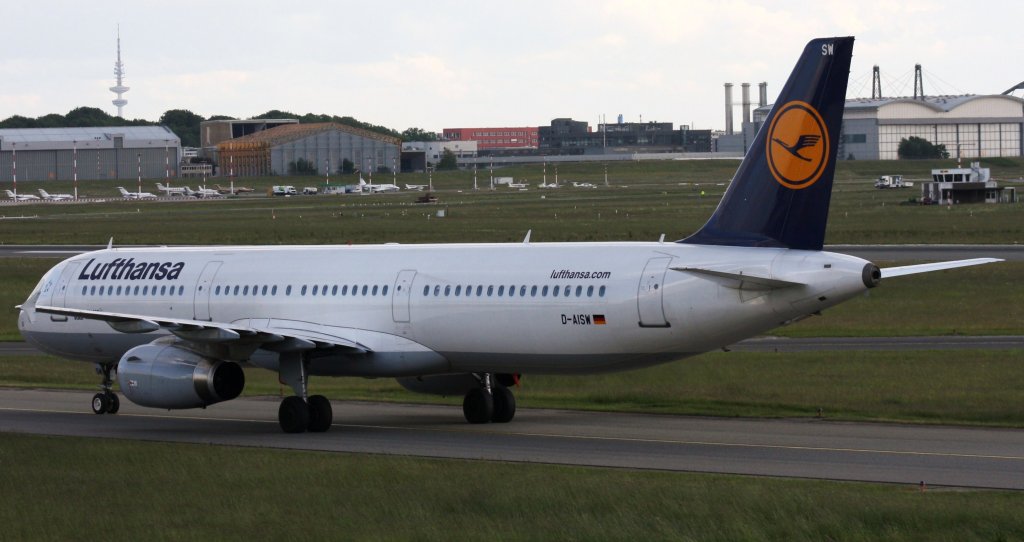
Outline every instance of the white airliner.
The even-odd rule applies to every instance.
[[[73,200],[74,196],[70,194],[64,193],[51,194],[41,188],[37,190],[41,198],[45,200],[52,201],[64,201]]]
[[[127,191],[124,187],[117,187],[121,195],[125,199],[154,199],[157,197],[153,194],[148,192],[131,192]]]
[[[156,186],[158,190],[169,196],[188,196],[188,191],[187,187],[174,187],[166,186],[158,182]]]
[[[332,408],[326,398],[306,392],[309,376],[392,377],[414,392],[464,395],[463,414],[470,423],[509,422],[515,414],[515,400],[508,386],[521,374],[606,372],[644,367],[714,350],[814,314],[861,294],[888,278],[997,261],[987,258],[882,269],[861,258],[822,251],[853,38],[826,38],[810,42],[714,214],[698,232],[679,242],[530,243],[476,244],[109,248],[68,258],[48,271],[20,308],[19,328],[25,339],[48,353],[97,364],[104,389],[93,398],[94,413],[117,412],[119,399],[110,391],[115,373],[123,394],[136,404],[163,409],[198,408],[238,397],[246,381],[239,361],[276,372],[296,393],[279,403],[279,421],[284,432],[327,431],[332,423]]]
[[[37,196],[29,194],[16,194],[10,190],[5,190],[6,195],[7,197],[16,201],[33,201],[41,199]]]

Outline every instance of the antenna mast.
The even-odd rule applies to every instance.
[[[131,88],[123,85],[123,80],[125,73],[123,64],[121,60],[120,37],[118,24],[117,37],[117,60],[115,64],[114,72],[116,79],[116,86],[108,88],[117,95],[117,99],[113,100],[111,103],[117,107],[117,116],[123,118],[122,109],[129,102],[121,96]]]

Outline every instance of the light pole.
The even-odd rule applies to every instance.
[[[17,187],[16,182],[17,178],[16,173],[16,143],[12,143],[12,174],[14,199],[17,203]]]
[[[141,165],[141,153],[138,153],[137,156],[138,167],[137,165],[138,173],[138,180],[137,195],[137,199],[141,200],[141,184],[142,186],[141,173],[142,170]]]
[[[77,172],[77,141],[73,139],[73,184],[74,198],[77,202],[78,199]]]

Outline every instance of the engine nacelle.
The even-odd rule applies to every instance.
[[[197,408],[238,397],[245,385],[244,371],[237,363],[207,358],[185,349],[167,344],[152,343],[133,348],[124,354],[117,366],[117,376],[121,391],[133,402],[143,406],[170,409]]]

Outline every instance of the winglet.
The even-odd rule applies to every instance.
[[[108,244],[106,248],[108,250],[112,250],[113,236],[111,236],[108,242]]]
[[[531,235],[532,233],[532,229],[530,229],[526,234],[524,240],[523,239],[523,244],[529,244]]]

